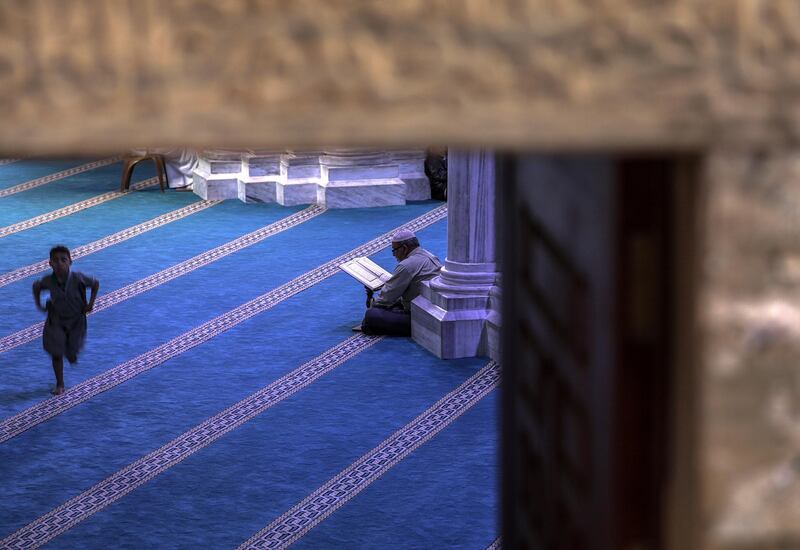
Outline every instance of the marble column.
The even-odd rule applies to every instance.
[[[399,178],[399,167],[386,152],[361,149],[326,149],[321,157],[322,169],[322,181],[317,190],[317,203],[328,208],[344,208],[403,205],[406,199],[404,182]]]
[[[288,155],[282,151],[250,151],[242,156],[242,170],[238,184],[238,198],[244,202],[253,202],[272,203],[277,202],[277,187],[287,179]]]
[[[448,251],[441,274],[424,285],[421,295],[412,302],[412,336],[416,342],[441,358],[450,358],[497,355],[499,330],[499,275],[495,249],[495,157],[491,151],[451,151],[448,157]]]

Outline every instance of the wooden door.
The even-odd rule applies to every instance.
[[[500,209],[504,307],[503,314],[503,527],[505,548],[578,549],[665,549],[664,526],[666,485],[671,457],[669,416],[674,340],[675,179],[680,162],[667,157],[555,156],[520,155],[506,158],[499,164]]]

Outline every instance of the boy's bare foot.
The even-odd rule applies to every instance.
[[[58,386],[51,390],[51,394],[54,395],[60,395],[64,393],[65,392],[65,388],[62,386]]]

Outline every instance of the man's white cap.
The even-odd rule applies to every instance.
[[[412,231],[403,229],[398,231],[393,235],[391,240],[393,243],[405,241],[415,237],[415,235]]]

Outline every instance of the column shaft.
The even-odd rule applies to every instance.
[[[487,151],[451,151],[448,157],[448,249],[444,267],[440,275],[423,286],[422,294],[412,303],[412,335],[416,341],[440,357],[449,358],[494,354],[496,347],[488,341],[486,322],[490,314],[498,312],[497,304],[500,294],[497,287],[498,275],[495,253],[495,166],[494,153]],[[496,338],[499,325],[499,316],[491,315],[492,337]]]

